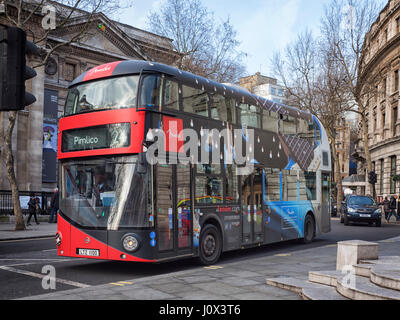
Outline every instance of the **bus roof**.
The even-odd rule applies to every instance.
[[[311,121],[312,117],[311,113],[302,111],[298,109],[280,104],[255,95],[243,88],[236,86],[232,86],[228,84],[222,84],[164,64],[140,60],[129,60],[125,61],[118,61],[98,66],[91,69],[82,74],[72,81],[69,88],[85,82],[111,77],[145,73],[163,73],[186,85],[200,88],[204,90],[210,91],[230,97],[248,104],[260,106],[269,111],[276,112],[283,115],[289,115],[298,118],[302,118]]]

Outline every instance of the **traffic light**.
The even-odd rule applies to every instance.
[[[373,171],[371,172],[369,172],[369,183],[372,184],[376,184],[377,182],[377,176],[375,172]]]
[[[35,102],[36,98],[32,94],[25,91],[25,81],[35,77],[37,74],[35,70],[26,65],[26,54],[39,55],[39,50],[37,46],[31,42],[26,40],[26,34],[24,30],[16,27],[10,27],[1,25],[0,28],[0,111],[12,111],[23,110],[27,106]]]

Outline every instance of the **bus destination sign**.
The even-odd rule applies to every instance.
[[[120,148],[129,147],[130,143],[130,123],[122,123],[120,124],[111,124],[99,126],[64,131],[62,137],[62,147],[61,145],[62,152],[70,152],[103,149]]]

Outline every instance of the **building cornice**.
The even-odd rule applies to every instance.
[[[369,147],[370,151],[371,152],[375,152],[380,150],[384,148],[392,145],[397,144],[400,142],[400,136],[392,138],[388,139],[387,139],[377,144],[373,145]]]
[[[118,60],[127,60],[133,58],[125,55],[120,55],[116,53],[107,51],[99,51],[99,49],[88,45],[82,44],[72,43],[67,45],[57,48],[56,52],[61,52],[69,54],[73,53],[81,58],[83,57],[100,61],[104,62],[108,62]],[[61,43],[67,44],[69,42],[63,39],[49,36],[48,41],[51,45],[55,45]]]
[[[398,47],[399,47],[400,43],[400,33],[399,33],[388,41],[385,46],[379,49],[362,70],[362,72],[360,75],[360,83],[363,83],[363,80],[368,76],[366,75],[370,75],[371,71],[375,69],[379,64],[382,61],[386,58],[388,54]]]

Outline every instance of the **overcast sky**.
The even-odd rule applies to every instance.
[[[246,65],[248,74],[253,74],[258,71],[265,75],[272,75],[270,69],[270,60],[276,50],[283,50],[287,44],[294,40],[299,33],[307,28],[318,33],[321,17],[323,16],[324,6],[329,0],[211,0],[201,0],[210,11],[214,12],[215,17],[221,21],[229,17],[231,22],[237,32],[237,40],[241,42],[241,51],[247,53]],[[146,29],[146,22],[148,14],[152,10],[157,10],[164,0],[134,0],[133,7],[117,17],[119,21],[142,29]]]

